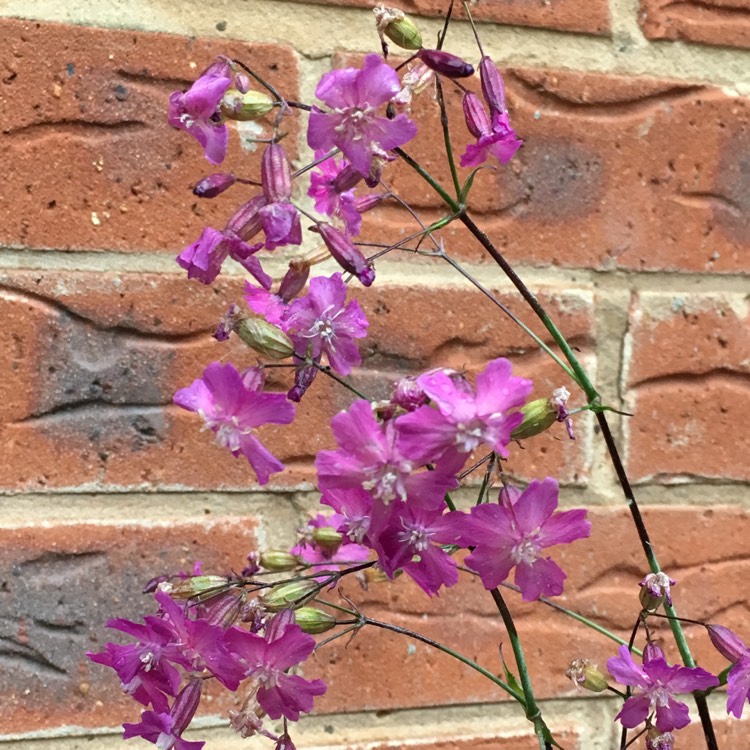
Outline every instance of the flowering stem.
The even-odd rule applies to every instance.
[[[514,620],[498,588],[494,588],[490,592],[502,618],[511,643],[522,687],[527,718],[534,724],[535,732],[539,738],[541,750],[546,750],[552,747],[550,733],[542,717],[541,711],[536,703],[532,688],[524,655]]]
[[[440,108],[440,117],[446,153],[455,191],[457,197],[461,195],[461,186],[456,166],[450,134],[449,125],[442,84],[438,75],[435,79],[437,98]]]
[[[370,401],[372,400],[342,378],[335,374],[328,365],[322,365],[313,359],[300,358],[303,362],[308,363],[315,367],[318,370],[349,390],[360,398],[366,400]],[[298,357],[296,353],[294,357]]]
[[[447,646],[410,629],[377,620],[362,615],[360,620],[363,625],[367,624],[413,638],[449,655],[478,672],[497,685],[523,705],[525,701],[523,696],[491,672],[472,660]]]

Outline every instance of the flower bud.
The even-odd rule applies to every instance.
[[[446,77],[455,79],[468,77],[474,75],[474,67],[470,64],[457,56],[442,50],[434,50],[420,49],[417,56],[423,63],[436,72]]]
[[[662,649],[653,641],[648,641],[645,646],[643,652],[643,662],[646,663],[659,659],[666,662],[666,657]]]
[[[464,115],[467,128],[474,137],[478,138],[487,133],[491,130],[490,122],[484,106],[479,98],[471,92],[464,93],[462,101]]]
[[[300,580],[284,584],[273,588],[261,598],[266,609],[272,612],[276,612],[291,607],[298,607],[303,605],[317,594],[320,589],[320,585],[313,580]]]
[[[266,95],[260,92],[251,90],[244,93],[234,88],[227,90],[222,99],[220,105],[221,114],[228,119],[240,121],[251,121],[260,119],[270,112],[274,106],[274,101]]]
[[[366,212],[374,208],[391,195],[390,193],[386,192],[382,193],[373,193],[366,195],[356,197],[354,201],[354,207],[357,212],[361,214]]]
[[[409,412],[413,411],[427,403],[428,398],[421,386],[417,382],[416,378],[411,376],[405,376],[395,383],[391,402],[395,405]]]
[[[262,218],[260,214],[260,209],[267,204],[267,198],[263,195],[258,195],[253,198],[242,205],[230,219],[226,226],[225,232],[234,234],[244,241],[250,239],[262,229]]]
[[[608,687],[608,683],[605,676],[595,663],[591,662],[587,659],[574,659],[564,674],[578,687],[594,692],[604,692]]]
[[[310,263],[301,259],[293,259],[289,264],[288,270],[282,280],[278,292],[278,296],[285,302],[291,301],[304,287],[307,282],[310,271]]]
[[[313,527],[312,534],[312,538],[317,545],[327,552],[334,553],[341,544],[344,538],[342,534],[329,526]]]
[[[266,148],[262,156],[261,171],[261,180],[265,197],[269,203],[288,202],[292,192],[292,181],[290,164],[284,148],[279,143],[271,143]]]
[[[237,322],[241,316],[241,311],[239,306],[235,303],[231,303],[226,313],[222,316],[212,337],[218,341],[225,341],[229,339],[231,333],[234,329]]]
[[[280,572],[291,571],[299,565],[299,561],[295,556],[288,552],[281,550],[269,550],[264,552],[260,555],[259,562],[260,566],[267,570],[275,572]]]
[[[481,60],[479,66],[480,77],[483,96],[489,107],[491,112],[503,112],[507,111],[505,96],[505,89],[502,77],[493,62],[488,56],[484,56]]]
[[[317,608],[306,606],[295,610],[295,622],[300,627],[303,632],[313,635],[319,634],[327,631],[336,626],[336,618],[329,614]]]
[[[224,576],[212,575],[204,575],[200,576],[194,576],[172,584],[162,584],[160,588],[166,591],[173,599],[184,600],[196,598],[201,599],[220,594],[229,589],[234,584],[231,580]]]
[[[332,256],[344,270],[355,275],[364,286],[369,287],[375,279],[375,271],[362,254],[342,232],[327,223],[319,223],[315,229],[320,233]]]
[[[670,587],[677,583],[662,572],[656,574],[650,573],[640,582],[641,589],[639,597],[644,611],[651,612],[655,612],[660,606],[666,602],[667,606],[672,606],[672,601]]]
[[[215,173],[200,180],[193,188],[193,194],[200,198],[215,198],[236,183],[236,177],[230,173]]]
[[[295,379],[293,387],[287,392],[287,398],[291,401],[299,403],[309,387],[316,378],[318,371],[314,365],[303,365],[296,368],[295,373]]]
[[[522,406],[519,411],[523,414],[523,421],[511,434],[511,439],[518,440],[525,439],[540,434],[556,423],[558,411],[549,398],[542,398],[527,403]]]
[[[343,193],[355,187],[363,178],[363,176],[358,169],[351,164],[349,164],[341,170],[333,180],[332,187],[337,194]]]
[[[419,30],[412,20],[407,17],[401,10],[380,6],[372,9],[376,16],[376,26],[382,41],[383,33],[396,45],[406,50],[419,50],[422,45],[422,38]]]
[[[708,624],[706,627],[711,641],[714,646],[725,658],[734,663],[750,654],[746,645],[738,636],[726,627],[719,625]]]
[[[200,701],[203,680],[199,679],[194,679],[189,681],[177,696],[170,712],[173,720],[172,733],[176,736],[181,735],[191,722],[194,716]]]
[[[270,323],[260,316],[254,316],[240,319],[234,329],[237,334],[245,344],[259,353],[272,359],[285,359],[292,356],[294,352],[294,346],[288,336],[278,327]]]

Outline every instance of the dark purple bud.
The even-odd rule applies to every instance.
[[[288,734],[284,734],[280,736],[275,746],[274,750],[296,750],[296,747]]]
[[[241,570],[241,576],[246,577],[251,577],[257,573],[260,569],[259,558],[260,560],[260,555],[257,551],[249,552],[246,558],[247,560],[247,565]]]
[[[300,402],[302,397],[313,382],[318,372],[317,368],[312,365],[302,365],[297,368],[295,372],[295,382],[293,387],[288,391],[287,396],[288,399],[295,402]]]
[[[507,111],[505,96],[505,87],[502,77],[493,62],[488,56],[484,56],[480,62],[479,67],[482,91],[485,100],[492,113],[497,112],[501,113]]]
[[[282,280],[278,291],[278,295],[284,302],[288,302],[295,298],[304,287],[309,276],[310,270],[310,265],[307,261],[300,259],[293,259],[289,264],[289,268]]]
[[[478,138],[491,131],[490,121],[483,103],[475,94],[468,92],[463,96],[462,102],[465,120],[467,128],[474,137]]]
[[[288,202],[292,192],[292,181],[290,165],[284,148],[280,144],[272,143],[267,146],[262,157],[261,172],[261,180],[265,197],[269,203]]]
[[[253,198],[241,206],[238,210],[230,219],[226,226],[225,233],[234,234],[244,241],[250,239],[262,229],[262,220],[259,212],[262,207],[266,205],[268,199],[263,195],[258,195]]]
[[[434,50],[420,49],[417,53],[417,57],[432,70],[448,78],[465,78],[474,75],[474,66],[455,55],[441,50]]]
[[[342,170],[338,174],[334,180],[332,186],[336,193],[340,194],[354,188],[363,178],[362,174],[351,164],[349,164]]]
[[[428,402],[428,398],[413,376],[405,376],[395,383],[393,395],[391,401],[394,405],[398,406],[407,411],[413,411]]]
[[[238,305],[232,303],[225,314],[221,318],[213,335],[213,337],[218,341],[225,341],[229,339],[231,333],[234,329],[240,314],[240,309]]]
[[[193,194],[200,198],[213,198],[218,196],[232,186],[236,181],[236,177],[230,173],[216,173],[206,177],[201,180],[193,187]]]
[[[245,94],[250,90],[251,86],[251,82],[250,77],[246,74],[241,72],[236,74],[234,78],[234,87],[241,93]]]
[[[201,698],[202,680],[190,680],[178,695],[170,712],[174,720],[172,734],[179,737],[185,730],[193,719]]]
[[[390,196],[390,193],[384,192],[385,193],[371,194],[355,198],[354,203],[354,207],[357,212],[362,213],[369,211],[378,205],[384,200]]]
[[[230,590],[212,598],[207,602],[202,604],[201,618],[213,625],[220,625],[226,628],[235,622],[239,616],[240,609],[243,603],[241,599],[234,590]]]
[[[362,254],[342,232],[327,223],[320,223],[313,229],[320,233],[328,249],[333,257],[344,270],[355,275],[364,286],[369,287],[375,279],[375,271]]]
[[[734,663],[749,655],[750,653],[745,643],[735,633],[724,626],[710,624],[706,626],[711,641],[714,646],[725,658]]]

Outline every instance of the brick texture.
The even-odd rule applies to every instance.
[[[706,0],[699,2],[692,0],[684,0],[677,2],[670,0],[641,0],[639,19],[641,27],[647,38],[657,40],[663,39],[688,41],[716,45],[750,48],[750,4],[745,0]]]
[[[0,304],[6,324],[0,336],[11,355],[2,382],[1,434],[7,458],[0,473],[0,485],[9,490],[126,487],[244,488],[254,486],[251,470],[200,432],[200,419],[170,404],[174,391],[191,383],[210,361],[227,357],[243,367],[256,363],[238,339],[221,346],[209,336],[230,301],[241,298],[241,280],[220,280],[210,288],[175,275],[14,272],[0,275]],[[490,358],[508,355],[518,364],[519,374],[535,378],[540,397],[564,382],[564,377],[523,334],[478,294],[455,289],[437,290],[380,286],[358,295],[371,321],[371,333],[363,346],[364,366],[353,382],[375,398],[388,397],[391,382],[406,373],[422,371],[439,364],[476,371]],[[299,407],[295,429],[261,431],[268,444],[291,468],[276,481],[284,484],[313,480],[312,458],[319,449],[333,447],[327,421],[352,401],[347,392],[321,376]],[[566,440],[562,428],[525,442],[526,450],[516,449],[510,468],[522,475],[559,472],[565,482],[584,482],[587,473],[586,436],[575,442]],[[574,342],[585,349],[593,342],[593,317],[587,298],[572,294],[547,298]],[[283,372],[271,374],[270,387],[289,388]],[[303,447],[296,439],[300,433],[307,435]],[[511,297],[504,301],[517,308]]]
[[[607,35],[610,31],[610,16],[607,2],[603,0],[588,0],[585,6],[575,0],[560,0],[554,3],[528,2],[521,0],[487,0],[474,4],[472,8],[472,16],[477,20],[506,24],[557,29],[562,31],[581,32],[598,35]],[[410,14],[432,16],[444,16],[448,4],[438,0],[405,0],[396,6]],[[381,4],[375,0],[316,0],[316,2],[348,7],[373,8]],[[464,18],[465,14],[459,3],[454,8],[454,17]],[[431,40],[425,39],[425,44],[429,45]]]
[[[129,712],[136,716],[132,700],[122,695],[111,670],[89,663],[85,651],[99,651],[107,640],[125,641],[104,628],[105,621],[116,615],[139,620],[154,609],[152,599],[141,594],[144,584],[156,575],[192,571],[195,560],[201,560],[208,569],[224,572],[242,564],[242,556],[254,548],[253,522],[249,519],[196,524],[174,524],[158,527],[80,525],[0,530],[0,578],[3,596],[0,600],[0,649],[4,665],[0,681],[4,710],[0,728],[4,734],[74,724],[81,726],[107,726],[119,724]]]
[[[750,316],[746,299],[739,295],[668,295],[655,293],[639,295],[631,305],[629,339],[632,350],[626,376],[628,409],[635,414],[628,422],[628,466],[634,479],[667,481],[687,477],[746,480],[750,477],[744,457],[750,448],[750,431],[745,420],[738,418],[750,405],[750,392],[747,385],[750,345],[748,323]]]
[[[197,237],[206,223],[222,226],[241,199],[235,191],[212,201],[199,201],[189,190],[201,177],[217,170],[207,161],[195,139],[166,125],[167,101],[172,90],[184,90],[217,55],[225,54],[252,61],[260,73],[271,76],[293,98],[298,86],[297,64],[291,49],[276,45],[251,45],[221,40],[199,40],[161,34],[106,30],[58,24],[1,19],[0,30],[7,53],[0,92],[0,106],[7,114],[2,123],[3,142],[0,147],[6,175],[0,187],[0,243],[11,246],[70,250],[177,251]],[[258,177],[257,155],[244,160],[236,133],[231,133],[229,157],[235,165],[241,158],[249,176]]]
[[[477,176],[470,201],[494,243],[516,263],[590,268],[731,273],[750,271],[750,235],[742,218],[750,208],[750,170],[744,156],[750,148],[749,100],[730,97],[717,88],[675,81],[562,71],[518,69],[506,72],[507,92],[514,126],[526,143],[512,163],[496,170],[485,170]],[[439,122],[431,101],[424,99],[417,111],[424,130],[406,149],[447,185],[450,179],[440,157]],[[403,164],[392,178],[397,190],[418,206],[437,210],[440,204],[423,181]],[[449,233],[448,250],[473,259],[487,259],[468,233],[456,229]],[[449,89],[455,148],[460,154],[468,141],[460,108],[461,93]],[[394,228],[413,222],[391,208],[384,215],[386,226]]]

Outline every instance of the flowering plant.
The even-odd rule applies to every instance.
[[[728,683],[729,711],[739,717],[750,688],[750,651],[740,639],[721,625],[707,625],[710,639],[732,665],[718,677],[696,666],[671,600],[672,580],[661,570],[606,417],[609,411],[568,341],[502,253],[475,222],[469,207],[478,169],[500,169],[523,145],[512,126],[502,76],[477,37],[479,85],[472,64],[444,50],[451,12],[434,50],[425,46],[416,25],[399,10],[377,8],[375,17],[383,54],[368,54],[360,65],[326,72],[315,89],[316,105],[289,100],[242,60],[217,59],[186,92],[176,92],[170,99],[168,122],[194,136],[212,165],[225,162],[231,122],[257,120],[265,126],[259,180],[226,172],[212,173],[195,186],[195,195],[208,200],[238,185],[255,186],[221,231],[209,226],[176,260],[195,283],[212,284],[230,259],[250,273],[244,294],[217,323],[216,340],[238,338],[253,351],[240,366],[215,361],[173,397],[176,405],[197,415],[219,444],[248,464],[262,486],[285,467],[255,433],[260,426],[292,424],[319,375],[349,391],[350,403],[329,422],[336,448],[318,451],[315,462],[321,504],[331,511],[310,519],[291,548],[252,551],[239,573],[163,576],[147,586],[159,609],[139,623],[116,619],[108,625],[134,640],[126,645],[111,643],[89,658],[116,671],[124,691],[144,707],[140,722],[125,724],[125,738],[141,736],[163,750],[202,747],[183,738],[210,681],[243,696],[241,708],[229,714],[232,726],[243,736],[262,735],[280,748],[293,747],[290,728],[328,688],[323,680],[298,674],[297,668],[333,640],[374,626],[411,636],[462,661],[519,703],[542,748],[561,747],[537,704],[519,633],[503,592],[516,590],[525,602],[546,603],[563,593],[566,577],[554,549],[590,536],[586,509],[559,510],[559,483],[549,475],[519,486],[504,465],[518,445],[561,423],[574,440],[573,417],[593,412],[620,481],[650,569],[643,581],[632,635],[629,642],[557,604],[553,605],[621,645],[606,666],[618,688],[591,662],[576,658],[568,673],[576,685],[621,697],[622,748],[643,734],[648,748],[668,748],[691,719],[688,707],[676,694],[692,692],[709,749],[717,747],[705,694]],[[530,401],[535,382],[518,375],[509,359],[493,358],[472,375],[442,365],[396,381],[387,400],[370,398],[347,379],[362,360],[358,344],[368,333],[367,311],[355,297],[357,288],[375,284],[378,259],[395,252],[444,261],[521,326],[583,396],[583,405],[571,411],[567,387]],[[348,578],[366,586],[408,575],[429,597],[460,584],[462,576],[475,576],[489,593],[507,631],[515,666],[503,665],[504,677],[431,638],[369,616],[350,601],[341,586]],[[458,221],[505,274],[551,335],[557,351],[540,339],[448,253],[441,229]],[[433,91],[452,185],[443,185],[406,150],[419,129],[409,109],[415,98]],[[446,215],[428,225],[386,179],[397,159],[414,171],[443,202]],[[416,225],[413,232],[395,242],[361,240],[366,212],[388,201],[406,209]],[[296,167],[284,144],[286,117],[304,117],[311,162]],[[651,634],[653,617],[667,618],[683,663],[671,665]],[[449,123],[444,86],[460,91],[465,127]],[[266,388],[269,369],[288,369],[291,379],[286,394]],[[287,250],[288,269],[275,286],[267,259]],[[391,65],[388,41],[413,53],[406,63]],[[320,261],[333,259],[334,273],[312,273]],[[300,196],[299,186],[307,179],[314,212]],[[471,506],[456,504],[455,496],[473,494]],[[460,138],[463,150],[457,164],[453,141]],[[643,649],[635,648],[640,630],[646,634]]]

